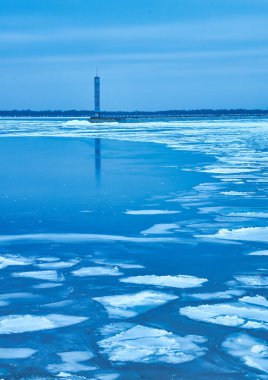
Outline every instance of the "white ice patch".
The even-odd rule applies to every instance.
[[[54,373],[67,371],[72,373],[79,372],[87,371],[91,371],[96,369],[96,367],[92,366],[90,366],[80,363],[89,360],[93,358],[93,354],[91,352],[85,351],[69,351],[71,352],[66,352],[58,353],[62,361],[62,363],[58,364],[52,364],[47,367],[49,371],[50,371]]]
[[[115,268],[106,267],[96,266],[94,267],[84,267],[74,271],[71,273],[75,276],[83,277],[86,276],[119,276],[123,274],[115,267]]]
[[[60,277],[57,272],[58,271],[51,270],[47,270],[45,271],[38,271],[20,272],[16,272],[12,274],[13,277],[17,277],[30,278],[43,280],[52,281],[59,281],[63,279],[61,275]]]
[[[144,291],[139,293],[100,297],[92,298],[96,301],[101,303],[106,309],[108,313],[111,318],[128,318],[133,317],[139,314],[147,311],[151,309],[162,305],[179,297],[169,294],[151,291]]]
[[[177,214],[181,212],[182,211],[168,210],[162,210],[152,209],[150,210],[128,210],[124,213],[130,215],[160,215]]]
[[[228,229],[223,229],[219,230],[216,234],[206,235],[197,235],[197,237],[201,237],[205,238],[233,240],[249,241],[253,241],[268,242],[268,227],[248,227],[246,228],[242,228],[230,230]]]
[[[266,341],[259,339],[246,334],[238,333],[239,334],[234,334],[226,338],[222,345],[223,349],[227,351],[227,353],[237,358],[241,361],[248,366],[259,370],[263,372],[268,373],[268,346]]]
[[[167,224],[156,224],[153,226],[143,231],[141,231],[141,234],[145,235],[149,234],[157,234],[155,235],[164,234],[170,234],[176,231],[180,228],[180,226],[174,223],[171,223]]]
[[[202,293],[190,294],[186,296],[189,298],[193,298],[201,300],[205,300],[222,299],[229,299],[234,297],[235,296],[240,296],[244,294],[244,291],[240,290],[227,290],[227,291],[208,293]]]
[[[64,327],[77,324],[89,319],[85,317],[80,317],[67,315],[55,314],[51,314],[43,316],[33,315],[25,314],[27,315],[12,315],[4,316],[0,317],[0,334],[8,334],[29,332],[45,330],[57,328]]]
[[[249,253],[249,255],[254,256],[268,256],[268,250],[258,250],[260,251],[256,251]]]
[[[38,351],[33,349],[27,348],[0,348],[0,359],[23,359],[31,357],[33,354],[37,352]]]
[[[43,307],[53,308],[64,307],[69,306],[73,304],[73,301],[69,300],[62,300],[64,301],[60,301],[47,304],[41,305]]]
[[[167,331],[138,325],[135,326],[103,340],[98,343],[104,354],[108,356],[110,361],[115,362],[160,363],[177,364],[192,361],[192,360],[205,354],[206,349],[199,344],[205,342],[204,337],[190,335],[181,337]]]
[[[19,256],[11,255],[6,255],[4,256],[0,256],[0,269],[2,269],[9,266],[23,266],[32,264],[33,260],[31,259]]]
[[[80,261],[78,260],[71,260],[69,261],[63,261],[51,262],[36,264],[36,266],[42,269],[62,269],[71,267],[75,265]]]
[[[203,283],[209,281],[204,278],[199,278],[194,276],[182,275],[173,276],[167,275],[169,276],[144,275],[146,276],[136,276],[124,278],[120,279],[121,282],[128,283],[139,284],[159,286],[165,287],[184,288],[189,288],[201,286]]]
[[[234,276],[234,277],[239,284],[240,286],[247,287],[267,287],[268,285],[268,276],[266,275],[261,275],[258,274],[254,275],[240,275]]]
[[[195,307],[185,307],[180,309],[180,314],[186,316],[191,319],[209,323],[218,324],[226,326],[235,326],[240,328],[244,328],[251,329],[251,328],[262,329],[268,330],[268,309],[263,307],[251,306],[246,305],[242,302],[236,302],[238,303],[226,304],[202,305]]]

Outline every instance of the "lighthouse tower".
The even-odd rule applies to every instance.
[[[96,76],[94,78],[94,91],[95,109],[95,117],[98,118],[100,117],[100,77],[99,77],[97,72],[96,71]]]

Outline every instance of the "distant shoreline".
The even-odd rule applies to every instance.
[[[262,110],[256,109],[252,110],[240,109],[231,109],[227,110],[223,109],[218,110],[204,109],[198,110],[179,110],[157,111],[153,112],[147,111],[135,111],[131,112],[117,111],[112,112],[104,111],[101,113],[101,117],[106,118],[116,118],[116,117],[129,119],[158,118],[181,118],[190,117],[194,118],[211,117],[233,117],[268,116],[268,110]],[[52,118],[56,117],[67,118],[73,117],[77,118],[94,117],[94,111],[80,110],[46,110],[42,111],[26,110],[4,110],[0,112],[0,117],[41,117]]]

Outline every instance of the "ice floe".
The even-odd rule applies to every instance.
[[[237,217],[256,218],[264,218],[264,219],[268,218],[268,212],[231,212],[231,213],[227,215]]]
[[[24,241],[46,241],[51,242],[78,243],[82,243],[90,241],[96,241],[119,242],[144,243],[163,242],[174,242],[179,241],[175,238],[159,237],[155,238],[143,237],[132,237],[116,235],[89,234],[69,233],[45,233],[43,234],[35,234],[13,235],[0,235],[0,242],[5,243],[17,242]]]
[[[260,251],[255,251],[248,254],[248,255],[253,256],[268,256],[268,250],[258,250]]]
[[[95,366],[91,366],[81,363],[82,362],[92,359],[94,355],[91,352],[87,351],[71,351],[69,352],[64,352],[58,353],[58,357],[59,355],[63,363],[55,364],[51,364],[47,367],[50,372],[54,373],[67,371],[72,373],[76,372],[91,371],[96,369],[96,367]]]
[[[238,285],[245,287],[258,287],[267,287],[268,285],[268,275],[255,274],[253,275],[238,275],[234,276],[235,280],[237,281]]]
[[[113,336],[102,340],[98,343],[103,353],[107,355],[110,361],[115,362],[160,363],[178,364],[191,361],[205,354],[206,348],[200,345],[206,341],[203,337],[191,335],[182,337],[167,331],[138,325],[127,329]]]
[[[71,273],[75,276],[83,277],[86,276],[118,276],[122,275],[118,268],[114,267],[106,267],[98,266],[94,266],[92,267],[84,267],[74,271]]]
[[[143,265],[127,262],[116,261],[112,260],[96,259],[98,260],[93,260],[94,263],[97,264],[109,266],[122,268],[123,269],[141,269],[145,268]]]
[[[62,269],[71,267],[79,263],[79,260],[71,260],[69,261],[63,261],[49,262],[36,264],[34,265],[42,269]]]
[[[206,235],[195,235],[198,237],[208,238],[219,239],[249,241],[250,241],[268,242],[268,227],[243,227],[245,228],[233,229],[232,230],[226,229],[220,229],[216,234]]]
[[[244,294],[244,291],[240,290],[229,290],[225,291],[208,293],[199,293],[191,294],[187,295],[187,298],[193,298],[201,300],[205,300],[222,299],[230,299],[234,297],[235,296],[240,296]]]
[[[0,334],[8,334],[29,332],[45,330],[59,328],[77,324],[87,320],[89,318],[83,317],[74,316],[58,314],[40,315],[33,315],[27,314],[25,315],[12,315],[4,316],[0,317]]]
[[[223,167],[217,166],[219,167],[213,167],[202,170],[201,171],[203,172],[215,174],[232,174],[243,173],[247,173],[256,171],[256,169],[252,168],[246,168],[240,167],[242,168],[236,167]]]
[[[44,271],[38,271],[20,272],[16,272],[11,275],[14,277],[20,277],[37,279],[51,281],[59,281],[63,279],[63,277],[58,274],[57,271],[53,270],[46,270]]]
[[[268,307],[268,301],[265,297],[258,295],[254,296],[245,296],[239,299],[239,301],[244,302],[250,304],[258,305],[266,307]]]
[[[23,266],[32,264],[33,260],[32,259],[19,256],[11,255],[6,255],[4,256],[0,256],[0,269],[2,269],[9,266]]]
[[[62,283],[58,283],[46,282],[45,283],[37,284],[39,285],[34,285],[33,288],[40,289],[46,289],[58,287],[62,286]]]
[[[6,348],[0,348],[0,359],[23,359],[31,357],[31,356],[37,352],[38,351],[30,348],[10,348],[4,347]]]
[[[205,281],[206,283],[208,279],[195,277],[196,276],[182,275],[171,276],[169,275],[165,276],[147,275],[142,276],[136,276],[124,278],[120,279],[121,282],[128,283],[148,285],[152,285],[165,287],[184,288],[189,288],[201,286]]]
[[[179,298],[173,295],[159,292],[151,291],[142,291],[142,292],[131,294],[126,294],[110,296],[98,297],[92,298],[96,301],[101,303],[105,307],[108,312],[109,316],[115,318],[128,318],[133,317],[139,314],[147,311],[151,309],[162,305],[170,301]]]
[[[253,368],[257,369],[263,372],[268,373],[268,345],[266,341],[261,339],[256,338],[244,333],[239,333],[237,334],[233,334],[226,338],[222,345],[223,349],[227,351],[228,354],[239,359],[241,361],[246,365]]]
[[[179,229],[180,227],[180,226],[174,223],[170,223],[168,224],[156,224],[153,226],[143,231],[141,231],[141,234],[147,235],[152,234],[170,234]]]
[[[252,192],[248,192],[234,191],[223,191],[221,192],[220,193],[220,194],[230,196],[249,196],[253,194]]]
[[[209,305],[202,305],[194,307],[188,306],[180,309],[180,314],[186,316],[191,319],[204,322],[222,325],[227,326],[232,326],[249,329],[263,329],[268,330],[268,309],[264,307],[251,306],[247,305],[243,302],[237,302],[228,304],[224,303]]]
[[[128,210],[124,213],[130,215],[160,215],[177,214],[181,212],[182,211],[170,210],[162,210],[152,209],[150,210]]]

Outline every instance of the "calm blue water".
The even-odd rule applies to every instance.
[[[104,379],[268,379],[268,274],[267,270],[268,250],[268,185],[268,120],[259,118],[209,119],[170,121],[151,121],[128,123],[89,124],[86,120],[50,119],[0,119],[0,280],[0,379]]]

